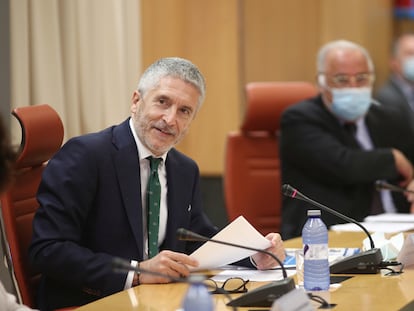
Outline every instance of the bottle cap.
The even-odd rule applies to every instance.
[[[308,216],[319,216],[321,215],[321,211],[319,210],[308,210],[307,213]]]
[[[189,283],[193,283],[191,284],[198,283],[202,283],[206,280],[206,276],[201,274],[191,274],[188,278]]]

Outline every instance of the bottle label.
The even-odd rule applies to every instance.
[[[328,245],[326,244],[305,244],[304,247],[304,259],[307,260],[315,260],[328,259]]]

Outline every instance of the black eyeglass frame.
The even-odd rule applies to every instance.
[[[204,283],[207,287],[208,290],[210,294],[227,294],[242,293],[246,293],[248,290],[246,286],[246,285],[249,281],[248,279],[246,280],[240,277],[230,277],[223,282],[221,286],[219,286],[215,280],[211,279],[211,278],[204,281]],[[229,289],[225,289],[227,283],[234,280],[240,280],[241,284],[236,288],[228,290]]]

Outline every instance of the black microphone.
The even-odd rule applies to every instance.
[[[386,182],[384,181],[376,181],[375,186],[376,186],[376,190],[380,191],[381,190],[389,190],[394,192],[407,193],[414,193],[414,191],[403,188]]]
[[[366,228],[361,223],[320,203],[313,200],[299,192],[298,190],[287,184],[282,185],[282,194],[288,197],[304,201],[313,205],[348,222],[354,223],[364,231],[368,237],[371,245],[371,249],[345,258],[330,265],[330,273],[335,274],[374,274],[379,272],[383,258],[382,255],[381,250],[375,247],[373,239]]]
[[[295,289],[295,284],[293,278],[287,276],[286,270],[282,262],[275,255],[268,251],[251,247],[218,240],[212,239],[198,234],[183,228],[179,228],[177,231],[177,236],[178,240],[211,242],[253,251],[262,253],[270,256],[280,265],[283,275],[283,280],[274,281],[270,283],[250,291],[247,293],[227,303],[228,306],[239,307],[271,307],[274,301],[285,294]]]

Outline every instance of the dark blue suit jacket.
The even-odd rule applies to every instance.
[[[39,298],[40,308],[44,310],[73,305],[81,305],[123,289],[127,273],[113,273],[111,265],[114,256],[141,261],[143,252],[142,214],[140,182],[140,171],[137,148],[127,119],[120,125],[108,128],[98,133],[89,134],[69,140],[51,160],[44,172],[38,192],[38,199],[40,206],[33,221],[33,238],[29,253],[32,265],[43,274]],[[166,161],[168,192],[168,217],[166,238],[161,248],[182,252],[189,254],[200,245],[193,243],[178,241],[176,237],[176,230],[181,227],[189,229],[203,235],[211,236],[217,231],[202,211],[199,184],[199,169],[195,162],[173,148],[168,154]]]

